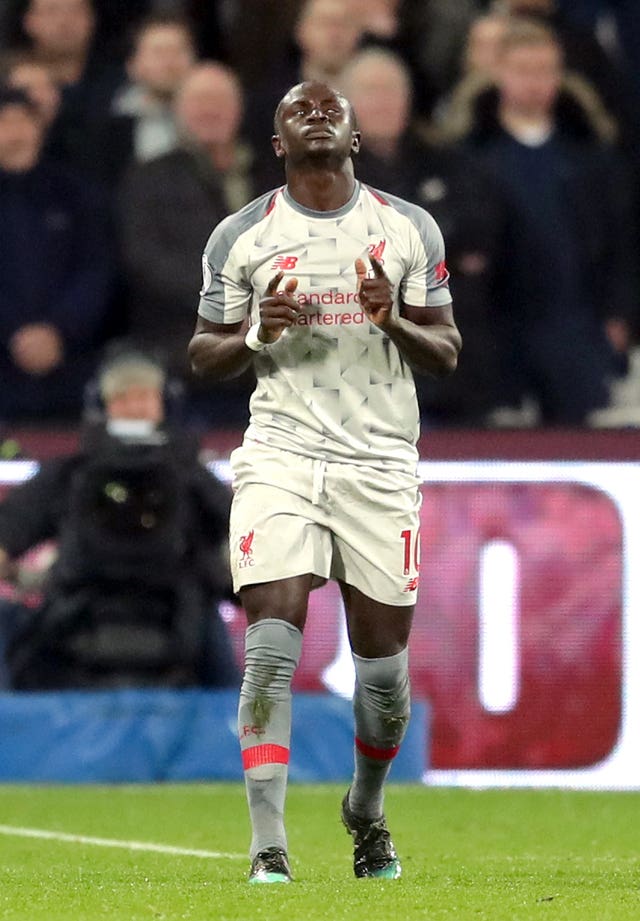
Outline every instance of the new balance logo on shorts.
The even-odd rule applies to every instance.
[[[419,581],[419,577],[412,577],[407,583],[403,591],[406,592],[410,592],[417,591]]]

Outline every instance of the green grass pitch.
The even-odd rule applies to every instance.
[[[405,871],[400,881],[357,880],[352,877],[350,840],[337,819],[344,787],[291,785],[288,802],[289,843],[295,882],[288,886],[250,886],[246,883],[248,826],[243,789],[237,785],[157,786],[149,787],[0,787],[0,918],[4,921],[239,921],[414,921],[534,921],[640,921],[640,794],[545,791],[471,791],[390,785],[387,796],[387,816]],[[228,856],[190,856],[14,835],[11,829],[37,829],[124,842],[132,841],[223,853]]]

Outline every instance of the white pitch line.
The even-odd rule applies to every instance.
[[[122,849],[134,851],[142,851],[181,856],[189,856],[208,859],[247,859],[246,855],[206,850],[183,848],[169,845],[127,840],[110,839],[72,834],[41,829],[0,825],[0,835],[58,841],[69,843],[81,844]]]

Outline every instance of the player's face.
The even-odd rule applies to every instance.
[[[306,83],[293,88],[284,98],[279,108],[278,134],[272,139],[276,155],[294,163],[314,160],[345,161],[352,151],[357,152],[359,145],[359,133],[354,131],[351,107],[343,97],[324,84]]]

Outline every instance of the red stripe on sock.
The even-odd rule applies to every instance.
[[[357,748],[360,753],[370,758],[383,761],[392,760],[398,753],[400,746],[395,746],[391,748],[382,749],[369,745],[356,737],[355,742]]]
[[[279,745],[273,744],[264,744],[251,747],[242,751],[242,755],[243,769],[245,770],[267,764],[289,764],[289,749]]]

